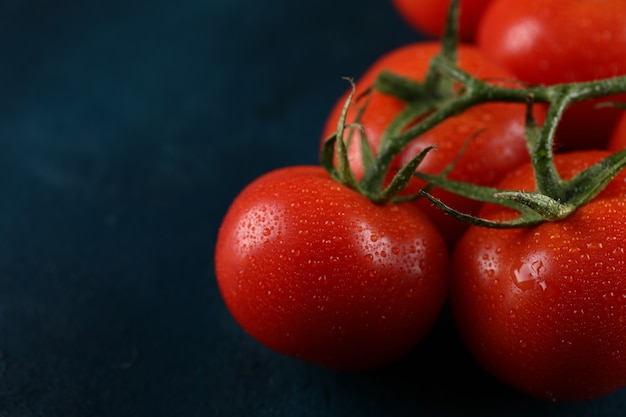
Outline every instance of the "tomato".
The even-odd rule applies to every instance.
[[[626,115],[622,114],[619,119],[612,134],[608,145],[608,149],[615,152],[626,149]]]
[[[419,342],[434,325],[447,296],[449,255],[443,239],[427,218],[411,205],[376,205],[363,196],[336,182],[320,167],[299,166],[275,170],[255,180],[239,194],[227,212],[219,232],[215,254],[216,276],[224,301],[235,318],[250,335],[264,345],[279,352],[331,368],[351,370],[377,367],[397,359]]]
[[[429,145],[437,145],[437,150],[430,152],[419,167],[422,172],[437,174],[453,162],[467,140],[477,132],[482,131],[470,144],[449,175],[451,179],[483,185],[492,185],[511,169],[529,160],[524,138],[525,114],[525,105],[516,103],[485,103],[447,120],[413,141],[395,160],[391,170],[396,170]],[[355,97],[366,90],[374,81],[380,72],[385,69],[420,82],[424,80],[431,59],[440,51],[439,42],[427,42],[408,45],[389,52],[377,60],[356,83]],[[374,150],[378,150],[383,132],[404,107],[404,103],[393,97],[374,91],[369,98],[368,105],[359,122],[365,127],[368,141]],[[458,51],[458,65],[478,78],[502,80],[515,78],[510,73],[488,59],[475,46],[461,45]],[[454,220],[423,198],[415,204],[429,216],[442,233],[451,248],[467,226],[463,223]],[[432,194],[458,210],[471,214],[477,211],[481,204],[435,188]],[[356,177],[361,179],[363,172],[359,140],[351,140],[349,150],[350,163]],[[335,129],[345,100],[343,96],[331,111],[322,136],[326,139]],[[426,184],[416,179],[406,192],[415,192]],[[353,106],[347,116],[347,123],[354,122],[358,106]],[[538,120],[542,122],[545,112],[539,107],[535,113]]]
[[[510,69],[518,78],[529,83],[550,85],[558,83],[592,80],[626,74],[626,2],[622,0],[495,0],[485,11],[477,33],[477,43],[488,56]],[[597,148],[605,145],[621,110],[606,107],[600,108],[594,107],[600,100],[576,104],[567,111],[557,133],[562,150]],[[626,95],[618,95],[603,100],[626,101]]]
[[[574,401],[590,399],[610,393],[626,385],[626,256],[624,244],[626,237],[626,173],[620,173],[597,197],[564,220],[526,228],[500,230],[472,226],[458,243],[453,258],[453,274],[451,286],[451,307],[460,333],[466,345],[480,364],[499,379],[516,388],[536,396],[555,401]],[[603,151],[581,151],[559,154],[556,159],[557,170],[566,179],[610,153]],[[499,188],[534,190],[532,167],[526,164],[499,183]],[[482,217],[493,219],[512,218],[512,210],[487,204],[481,212]]]
[[[451,1],[449,0],[391,0],[392,4],[403,18],[413,27],[423,34],[433,37],[439,38],[443,33]],[[462,0],[461,5],[459,27],[459,39],[466,42],[472,42],[481,17],[484,10],[492,0]]]

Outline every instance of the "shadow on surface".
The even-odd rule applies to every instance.
[[[374,395],[381,395],[376,401],[386,402],[390,409],[406,410],[415,409],[416,415],[428,410],[428,415],[475,415],[488,416],[503,415],[512,416],[519,415],[542,414],[555,405],[541,400],[532,398],[512,390],[485,372],[473,359],[463,345],[455,330],[450,311],[447,305],[436,326],[425,340],[400,361],[380,369],[360,374],[355,378],[361,378],[359,384],[366,392],[371,390]]]

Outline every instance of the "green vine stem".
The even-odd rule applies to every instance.
[[[382,182],[391,162],[409,142],[449,118],[459,114],[476,105],[491,102],[537,102],[550,104],[538,143],[532,154],[533,159],[538,159],[537,164],[547,169],[552,170],[546,162],[552,159],[552,146],[554,133],[565,108],[576,102],[626,92],[626,76],[615,77],[596,81],[560,84],[544,87],[517,88],[494,85],[476,78],[459,68],[453,63],[438,56],[433,59],[431,65],[462,84],[464,89],[458,96],[444,103],[434,112],[412,127],[395,136],[382,141],[380,150],[376,158],[376,168],[367,172],[362,182],[365,188],[374,188]],[[384,89],[388,94],[396,95],[390,85],[398,85],[393,81],[388,84],[388,80],[400,77],[388,72],[382,72],[377,81],[377,85],[387,85]]]
[[[520,102],[525,99],[529,104],[527,116],[526,139],[536,179],[536,191],[532,193],[509,190],[500,190],[463,183],[459,183],[446,179],[444,175],[434,176],[416,172],[415,175],[429,183],[472,199],[504,205],[517,209],[520,213],[519,217],[510,221],[492,222],[459,213],[428,194],[424,193],[431,201],[452,216],[462,221],[481,226],[494,227],[524,227],[547,221],[561,220],[570,215],[574,210],[594,198],[626,164],[626,150],[618,152],[581,172],[569,181],[564,181],[557,172],[553,162],[553,146],[555,131],[566,108],[573,103],[626,91],[626,77],[622,76],[595,81],[563,84],[546,87],[534,87],[526,89],[515,89],[490,85],[475,79],[468,74],[459,77],[469,84],[479,85],[480,97],[485,92],[490,94],[489,101]],[[545,121],[540,130],[532,118],[531,107],[534,101],[549,104]],[[411,132],[407,131],[405,136],[396,136],[401,148],[404,140],[410,141]],[[457,68],[447,67],[457,75],[462,74]]]
[[[336,133],[323,146],[321,157],[322,163],[337,180],[358,191],[376,203],[398,203],[424,196],[440,208],[459,220],[486,227],[521,227],[565,218],[577,208],[597,195],[626,164],[626,150],[612,155],[566,182],[561,178],[553,163],[553,148],[555,131],[566,108],[577,102],[626,92],[626,76],[622,76],[587,82],[566,83],[549,86],[498,85],[476,78],[456,65],[458,0],[453,0],[441,52],[432,59],[425,81],[421,83],[387,72],[380,73],[373,88],[382,93],[391,95],[405,102],[406,107],[389,126],[381,139],[380,146],[375,156],[363,136],[361,142],[367,159],[363,178],[358,182],[350,171],[346,144],[343,138],[345,128],[361,127],[357,125],[345,126],[345,120],[354,90],[346,102]],[[384,187],[393,160],[411,141],[449,118],[457,115],[474,106],[490,102],[508,102],[527,103],[526,142],[535,174],[537,187],[536,192],[523,192],[516,190],[502,190],[449,180],[446,176],[452,165],[437,176],[419,172],[419,164],[432,147],[424,150],[398,172],[388,186]],[[513,208],[520,212],[520,217],[508,221],[494,222],[457,212],[432,196],[427,191],[436,186],[471,199],[499,204]],[[400,195],[414,175],[429,184],[422,192],[412,196]],[[539,127],[532,116],[532,106],[537,102],[549,105],[544,123]],[[338,162],[335,169],[335,156]]]

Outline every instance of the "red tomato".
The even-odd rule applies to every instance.
[[[608,145],[608,149],[615,152],[626,149],[626,114],[622,114],[617,123],[613,132],[610,140]]]
[[[558,83],[591,80],[626,74],[626,2],[622,0],[495,0],[485,11],[477,33],[477,42],[487,55],[508,68],[520,79],[529,83],[550,85]],[[606,143],[620,111],[614,108],[594,108],[598,100],[574,105],[567,111],[557,134],[564,150],[603,147]],[[626,101],[626,95],[610,97],[610,100]]]
[[[320,167],[300,167],[278,169],[261,177],[244,189],[229,208],[219,233],[215,255],[215,265],[218,284],[227,306],[244,329],[261,343],[279,352],[328,367],[347,370],[372,368],[395,360],[416,345],[432,327],[442,309],[447,293],[448,253],[442,238],[426,217],[410,205],[376,205],[361,195],[336,182]]]
[[[430,153],[419,166],[420,171],[433,174],[439,173],[453,161],[467,140],[478,131],[485,130],[473,140],[450,174],[448,178],[483,185],[492,185],[510,170],[529,160],[524,137],[525,115],[525,105],[516,103],[487,103],[470,109],[460,115],[449,119],[413,141],[397,158],[392,169],[398,169],[425,148],[434,144],[438,148]],[[403,76],[419,81],[424,79],[431,59],[440,51],[440,43],[428,42],[409,45],[390,52],[375,62],[357,82],[355,96],[366,90],[382,70],[386,69]],[[404,103],[388,95],[372,92],[366,112],[362,115],[360,123],[365,126],[367,138],[373,150],[378,149],[383,133],[390,123],[404,109]],[[475,46],[461,45],[458,50],[459,66],[477,77],[485,79],[515,79],[510,73],[488,59]],[[425,198],[415,204],[431,218],[451,247],[466,228],[466,224],[454,220],[435,207]],[[432,194],[464,213],[475,213],[481,204],[435,188]],[[359,140],[352,140],[349,149],[349,159],[356,177],[361,179],[363,172]],[[329,116],[323,134],[324,139],[335,130],[345,100],[343,96],[336,104]],[[416,179],[406,192],[415,192],[426,184]],[[347,123],[354,122],[356,115],[356,107],[352,106],[347,117]],[[538,109],[535,116],[541,121],[546,113]]]
[[[426,35],[439,38],[443,33],[451,1],[449,0],[390,0],[399,13],[409,24],[420,32]],[[460,20],[459,23],[460,29],[459,36],[462,41],[469,42],[473,41],[480,19],[484,10],[492,0],[461,0]]]
[[[565,220],[545,223],[534,227],[504,230],[471,227],[458,244],[453,259],[454,270],[451,287],[451,306],[462,338],[479,363],[499,379],[522,391],[554,401],[578,401],[605,395],[626,385],[626,258],[624,243],[626,236],[626,173],[621,173],[591,202],[581,207]],[[580,151],[576,153],[557,155],[556,162],[558,170],[566,180],[610,153],[602,151]],[[499,184],[500,188],[534,190],[533,169],[528,164],[514,172]],[[480,216],[491,219],[511,218],[513,211],[487,204]]]

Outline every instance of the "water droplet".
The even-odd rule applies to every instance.
[[[372,262],[374,258],[372,254],[366,254],[365,256],[365,260],[369,262]]]
[[[514,282],[521,290],[528,290],[534,288],[537,283],[545,292],[548,288],[546,281],[545,280],[545,275],[548,271],[548,266],[549,264],[546,257],[541,253],[539,254],[535,254],[529,259],[521,265],[518,269],[514,270]]]

